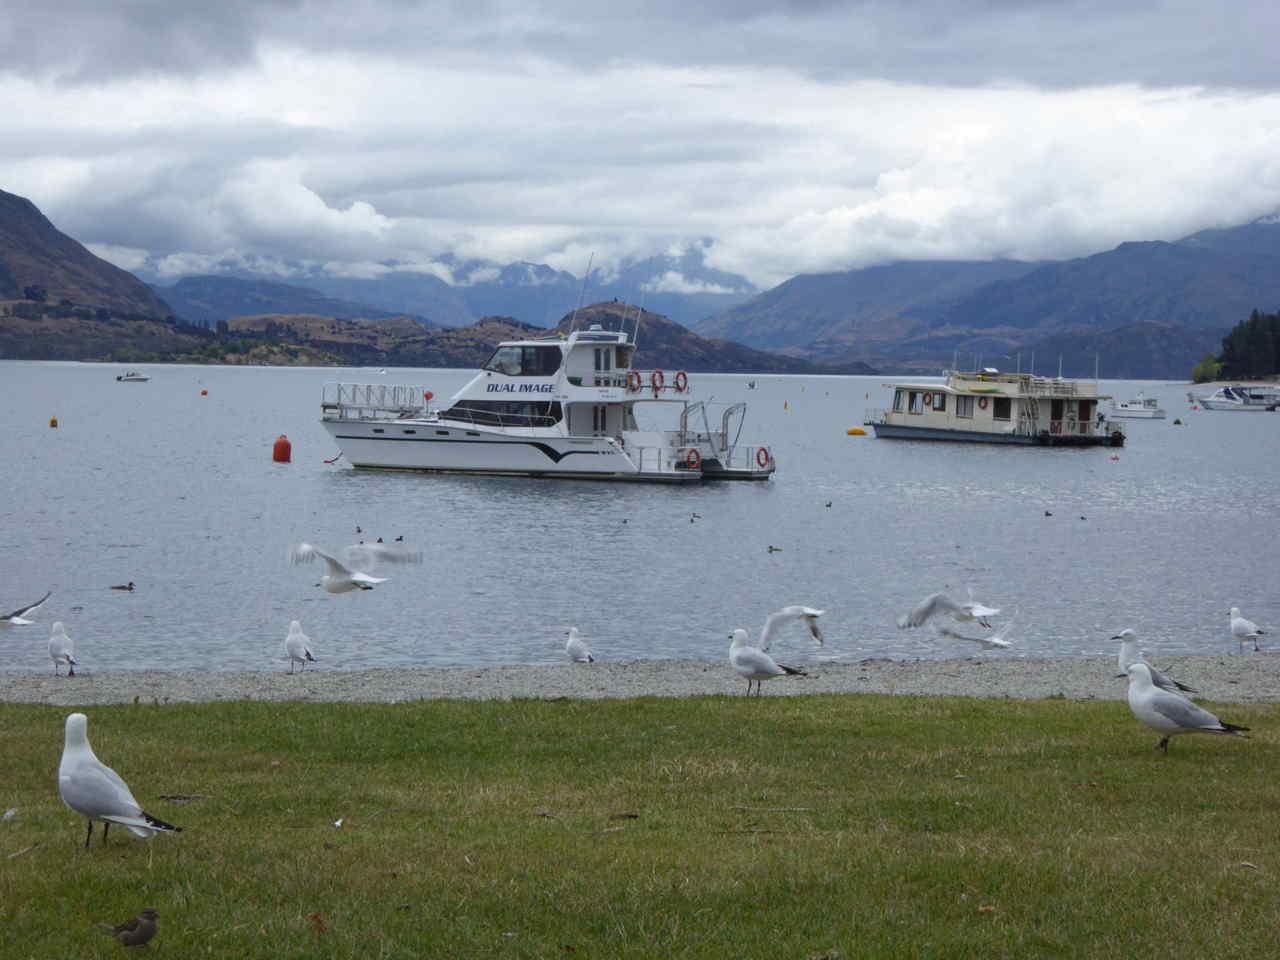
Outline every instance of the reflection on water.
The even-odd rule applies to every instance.
[[[893,626],[895,618],[932,590],[966,591],[1017,616],[1015,655],[1093,655],[1114,650],[1107,637],[1131,625],[1159,652],[1230,652],[1226,610],[1234,604],[1263,626],[1280,624],[1271,557],[1279,513],[1280,415],[1189,412],[1183,384],[1103,384],[1123,397],[1142,389],[1169,409],[1169,421],[1128,421],[1130,443],[1123,451],[1030,449],[847,437],[865,407],[885,405],[884,378],[691,377],[695,398],[750,404],[743,439],[771,444],[780,466],[772,482],[684,487],[370,472],[322,463],[337,452],[317,420],[321,383],[336,379],[423,384],[443,397],[468,379],[464,371],[354,371],[153,366],[148,384],[116,384],[114,366],[5,362],[2,431],[9,491],[0,508],[0,606],[9,609],[54,590],[36,625],[5,632],[6,670],[51,670],[45,649],[50,622],[65,620],[86,669],[270,668],[293,618],[300,619],[324,668],[558,662],[567,626],[577,624],[599,659],[724,658],[733,626],[756,632],[769,610],[791,602],[824,607],[825,648],[816,651],[799,628],[777,648],[799,660],[963,656],[973,649]],[[355,541],[357,524],[368,538],[401,536],[427,553],[423,567],[390,567],[387,582],[371,592],[331,596],[314,587],[322,568],[288,564],[289,544],[304,539],[335,548]],[[293,464],[272,464],[271,444],[283,432],[293,441]],[[130,579],[139,585],[131,595],[107,589]]]

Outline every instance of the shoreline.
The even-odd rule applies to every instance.
[[[108,672],[79,674],[71,679],[49,675],[0,673],[0,702],[70,706],[140,703],[200,703],[237,701],[391,703],[420,700],[607,699],[745,694],[745,684],[724,661],[649,660],[584,664],[426,668],[385,668],[347,672],[311,670],[291,675],[285,670],[244,672]],[[853,693],[1017,699],[1124,700],[1127,691],[1113,656],[1088,658],[907,660],[869,659],[854,663],[808,664],[808,676],[779,678],[764,685],[763,697]],[[1251,653],[1244,655],[1162,657],[1158,665],[1164,672],[1198,689],[1197,699],[1226,703],[1280,703],[1280,657]]]

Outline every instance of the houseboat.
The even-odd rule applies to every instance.
[[[949,372],[942,383],[886,383],[893,391],[891,408],[868,411],[863,422],[873,428],[877,437],[904,439],[943,440],[1055,446],[1124,446],[1124,431],[1099,415],[1099,401],[1110,398],[1098,395],[1096,383],[1018,373],[1002,373],[990,367],[978,372]]]
[[[502,342],[475,376],[445,404],[432,407],[433,393],[420,387],[383,384],[326,383],[322,398],[322,423],[353,466],[461,473],[688,483],[711,479],[767,480],[777,468],[772,450],[764,444],[740,442],[745,404],[734,404],[713,410],[709,403],[693,399],[694,384],[686,372],[634,369],[635,330],[607,330],[594,323],[586,329],[539,338]],[[670,429],[649,429],[637,422],[636,407],[656,404],[655,418],[673,423]]]

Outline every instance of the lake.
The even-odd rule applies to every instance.
[[[472,371],[143,366],[150,383],[116,383],[116,365],[4,361],[0,363],[5,494],[0,506],[0,608],[6,611],[54,591],[32,626],[0,631],[6,671],[49,671],[49,624],[64,621],[84,670],[284,669],[280,650],[291,619],[300,619],[323,669],[558,662],[567,626],[577,625],[599,659],[726,658],[729,630],[741,625],[755,635],[768,612],[792,602],[822,607],[826,646],[817,650],[797,626],[773,650],[782,661],[966,657],[978,649],[922,630],[899,632],[894,619],[936,589],[975,596],[1014,617],[1014,650],[988,656],[1089,656],[1116,651],[1108,637],[1129,626],[1158,654],[1232,652],[1227,612],[1233,604],[1262,626],[1280,632],[1274,542],[1280,527],[1280,414],[1190,411],[1184,384],[1102,381],[1105,393],[1156,396],[1170,413],[1167,421],[1125,421],[1130,440],[1124,450],[1025,448],[848,437],[867,408],[887,405],[886,377],[690,376],[694,398],[749,402],[744,439],[769,443],[779,464],[772,481],[683,487],[567,480],[465,477],[357,470],[323,462],[338,452],[319,422],[320,389],[326,380],[422,384],[444,398],[470,378]],[[334,549],[357,541],[400,536],[426,553],[424,565],[384,567],[388,581],[370,592],[330,595],[315,587],[323,566],[289,564],[289,545],[304,540]],[[293,463],[272,463],[271,444],[282,433],[293,442]],[[134,580],[132,594],[109,587]]]

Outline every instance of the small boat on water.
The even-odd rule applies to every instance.
[[[1140,391],[1135,398],[1128,400],[1120,400],[1113,398],[1110,404],[1112,417],[1119,418],[1142,419],[1166,419],[1166,412],[1154,398],[1147,398]]]
[[[746,404],[720,405],[714,413],[709,402],[692,400],[693,385],[687,373],[633,369],[636,330],[607,330],[594,323],[586,329],[546,337],[501,342],[474,378],[438,409],[429,405],[434,394],[415,385],[325,383],[322,398],[322,423],[353,466],[461,473],[685,483],[711,479],[767,480],[777,467],[772,451],[762,444],[739,442]],[[679,418],[675,429],[647,429],[637,421],[636,408],[644,404],[667,408]]]
[[[1018,373],[1002,373],[992,367],[976,372],[947,372],[944,382],[890,383],[894,395],[891,408],[867,410],[863,424],[873,428],[877,437],[900,439],[943,440],[1050,446],[1124,446],[1125,435],[1121,427],[1108,425],[1098,409],[1099,401],[1110,398],[1098,395],[1096,383]]]
[[[1268,386],[1254,386],[1232,385],[1221,387],[1208,396],[1198,397],[1192,392],[1188,392],[1189,401],[1207,410],[1266,411],[1274,411],[1280,408],[1280,388]]]
[[[115,379],[119,382],[148,382],[150,378],[146,375],[135,371],[130,371],[124,374],[117,375]]]

